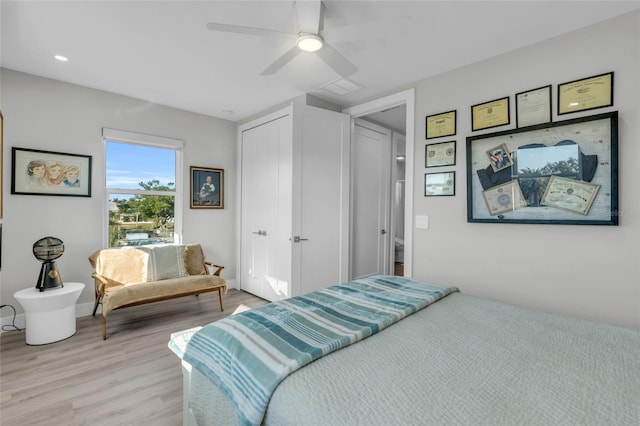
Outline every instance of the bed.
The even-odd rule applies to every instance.
[[[534,311],[461,293],[454,288],[442,287],[440,297],[367,337],[317,358],[288,374],[277,384],[259,423],[267,425],[460,425],[490,424],[495,425],[535,424],[640,425],[640,335],[639,331]],[[215,384],[207,370],[190,364],[187,354],[206,329],[221,321],[172,335],[169,346],[182,360],[184,376],[184,423],[192,425],[226,425],[252,422],[238,415],[227,393]],[[401,282],[433,289],[435,285],[397,277],[369,277],[391,283]]]

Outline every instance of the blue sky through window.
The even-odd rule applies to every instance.
[[[174,150],[147,146],[106,141],[106,188],[136,189],[142,189],[138,183],[158,179],[163,186],[169,183],[175,183],[175,158],[176,154]]]

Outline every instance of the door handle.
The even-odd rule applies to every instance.
[[[302,241],[308,241],[308,239],[306,238],[302,238],[298,236],[294,236],[293,238],[293,242],[296,243],[298,243]]]
[[[261,236],[266,236],[268,232],[260,230],[256,232],[252,232],[252,234],[255,234]]]

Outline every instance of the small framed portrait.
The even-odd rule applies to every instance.
[[[190,166],[190,208],[195,209],[224,209],[224,169]]]
[[[510,167],[513,164],[511,155],[508,150],[505,144],[502,144],[485,152],[489,160],[491,166],[494,172]]]

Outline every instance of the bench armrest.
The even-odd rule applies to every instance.
[[[94,278],[95,284],[95,288],[96,298],[101,298],[102,295],[104,295],[105,290],[108,285],[109,285],[109,281],[104,277],[94,272],[90,277]]]
[[[225,267],[211,262],[205,261],[205,264],[212,274],[213,275],[220,276],[221,270]],[[215,268],[215,271],[212,270]]]

